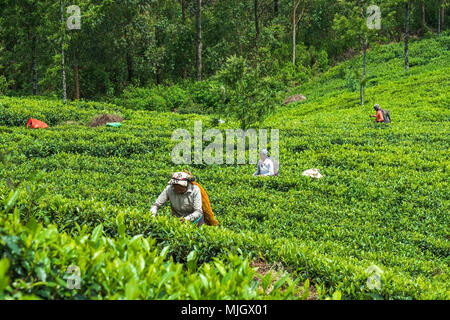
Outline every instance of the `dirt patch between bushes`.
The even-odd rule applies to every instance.
[[[102,115],[97,116],[90,122],[89,126],[92,127],[96,127],[104,125],[111,122],[122,122],[123,120],[123,118],[117,115],[109,114],[104,114]]]
[[[300,94],[296,94],[296,95],[286,98],[283,103],[285,105],[295,102],[307,100],[308,99],[304,96]]]

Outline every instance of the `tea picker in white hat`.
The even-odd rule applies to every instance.
[[[168,185],[153,204],[150,210],[153,214],[154,217],[156,217],[158,210],[169,200],[171,204],[172,214],[177,217],[179,217],[181,222],[189,221],[200,226],[204,224],[204,217],[202,209],[202,200],[200,188],[192,183],[195,180],[192,176],[185,172],[178,172],[173,174],[171,179],[169,180]]]

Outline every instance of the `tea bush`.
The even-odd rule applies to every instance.
[[[121,115],[125,114],[126,110],[116,105],[104,103],[80,101],[72,102],[68,102],[65,106],[61,101],[57,100],[46,99],[39,97],[32,97],[25,100],[20,98],[12,97],[1,97],[0,108],[0,125],[8,126],[21,127],[26,126],[27,122],[30,117],[36,118],[52,126],[61,124],[67,121],[79,122],[81,124],[87,124],[97,115],[105,113],[113,113]]]
[[[116,240],[102,236],[103,225],[99,225],[88,235],[86,227],[80,228],[78,236],[70,236],[64,233],[60,233],[55,225],[42,226],[33,219],[23,226],[19,218],[19,209],[12,213],[2,212],[0,223],[1,236],[0,240],[1,248],[0,252],[3,258],[0,262],[0,298],[5,299],[25,299],[34,298],[57,299],[226,299],[283,299],[298,298],[298,290],[290,278],[284,277],[267,293],[267,285],[260,286],[261,282],[254,279],[255,271],[249,265],[249,260],[230,253],[223,259],[214,258],[211,262],[197,266],[198,254],[194,249],[187,257],[186,268],[167,257],[169,246],[159,251],[155,246],[155,240],[138,235],[129,237],[122,233]],[[80,270],[79,287],[74,287],[76,282],[75,278],[71,279],[72,272],[68,272],[70,266],[77,266]],[[8,268],[11,267],[10,276],[6,276]],[[269,274],[265,281],[271,283]],[[278,289],[284,284],[285,290]],[[68,285],[73,281],[73,286]]]

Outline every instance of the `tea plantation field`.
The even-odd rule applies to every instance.
[[[0,218],[0,297],[78,298],[219,299],[302,299],[301,289],[310,282],[322,300],[328,297],[351,299],[450,299],[449,237],[450,55],[450,36],[411,42],[411,70],[404,72],[401,43],[378,47],[368,53],[368,80],[365,106],[359,106],[359,93],[347,89],[345,74],[349,67],[363,65],[359,56],[334,67],[313,81],[292,89],[287,94],[304,93],[306,101],[279,107],[260,127],[280,129],[280,176],[267,178],[252,177],[255,165],[174,165],[170,154],[177,141],[171,141],[172,132],[179,127],[193,132],[194,121],[202,119],[204,130],[212,127],[212,116],[128,110],[121,106],[98,102],[71,102],[66,105],[48,98],[0,97],[0,149],[10,157],[0,168],[0,198],[4,206]],[[149,212],[150,206],[165,186],[171,173],[189,168],[208,192],[219,226],[197,228],[181,224],[169,215],[170,208],[166,206],[155,220]],[[288,276],[257,282],[249,261],[260,261],[283,266]],[[121,128],[85,126],[94,116],[105,112],[122,115],[125,119]],[[68,265],[79,265],[82,282],[79,290],[65,288]],[[392,124],[376,125],[370,117],[375,103],[391,111]],[[376,289],[367,285],[367,268],[377,266],[380,270],[381,285]],[[29,116],[48,122],[50,129],[32,130],[25,128]],[[316,180],[301,176],[301,172],[310,168],[319,168],[324,177]],[[239,127],[237,122],[227,118],[225,123],[214,126],[221,130]],[[7,179],[14,183],[22,181],[16,192],[9,190]]]

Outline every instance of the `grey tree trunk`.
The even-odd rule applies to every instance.
[[[303,8],[298,19],[297,18],[297,10],[300,5],[301,1],[302,0],[292,0],[292,6],[293,4],[292,13],[292,19],[293,29],[292,42],[293,46],[292,55],[292,61],[294,66],[296,62],[296,27],[297,25],[301,20],[305,12],[306,8],[306,4],[304,3],[305,6]]]
[[[156,65],[156,70],[155,75],[156,77],[155,82],[156,80],[156,85],[160,85],[162,82],[162,70],[160,58],[158,55]],[[161,35],[161,31],[159,26],[157,24],[155,27],[155,39],[156,45],[159,49],[160,48],[162,44]],[[156,19],[159,19],[159,17],[157,14]]]
[[[293,27],[292,44],[293,48],[292,49],[292,62],[295,67],[296,59],[296,7],[295,0],[293,0],[293,10],[292,19]]]
[[[125,29],[123,36],[125,40],[126,46],[125,58],[127,69],[127,82],[132,85],[135,74],[134,69],[134,68],[132,47],[133,47],[131,41],[129,34],[129,32]]]
[[[186,13],[185,15],[186,9],[186,5],[185,1],[187,0],[181,0],[182,17],[183,25],[186,19]]]
[[[409,0],[406,4],[406,14],[405,33],[405,46],[404,50],[405,54],[405,68],[407,72],[409,69],[409,59],[408,55],[409,47],[409,19],[410,7],[410,3]]]
[[[132,55],[130,52],[129,46],[127,49],[126,56],[127,67],[128,75],[128,80],[127,78],[128,83],[132,84],[133,83],[134,75],[134,67],[133,62]]]
[[[201,21],[201,0],[197,0],[196,24],[197,28],[197,46],[196,50],[197,70],[197,77],[198,81],[202,81],[202,42]]]
[[[65,28],[64,26],[62,31],[61,48],[61,53],[62,73],[62,82],[63,100],[64,104],[67,103],[67,88],[66,81],[65,66],[64,45],[65,32]],[[61,0],[60,1],[60,5],[61,21],[61,25],[65,24],[64,23],[63,1]]]
[[[184,48],[183,51],[183,60],[182,75],[183,79],[187,79],[187,75],[186,58],[186,52]],[[182,0],[181,2],[182,10],[182,23],[184,27],[186,23],[186,0]]]
[[[79,63],[80,59],[79,58],[79,51],[77,47],[74,52],[73,60],[74,60],[73,70],[74,74],[74,100],[78,100],[81,98],[80,91],[80,71],[81,67]],[[77,42],[80,43],[80,33],[81,32],[77,31]]]
[[[33,83],[33,95],[38,95],[38,91],[37,74],[37,57],[36,50],[37,43],[36,34],[33,35],[32,44],[32,55],[33,67],[32,71]]]
[[[73,84],[74,92],[73,99],[76,100],[80,100],[81,97],[80,92],[80,69],[81,71],[82,67],[80,64],[80,55],[78,45],[75,45],[71,59],[73,61],[72,65],[73,71]],[[76,33],[74,33],[74,37],[76,37],[76,43],[80,45],[80,31],[76,31]]]
[[[79,67],[78,62],[75,62],[74,67],[74,100],[79,100],[80,98],[80,93],[79,76]]]
[[[426,23],[426,11],[425,0],[422,0],[421,8],[422,13],[421,20],[421,31],[423,35],[425,33]]]
[[[360,101],[361,105],[364,105],[364,90],[366,74],[366,65],[367,47],[368,45],[366,41],[364,41],[363,46],[363,73],[360,86]]]
[[[444,27],[445,25],[444,17],[445,13],[445,9],[443,5],[441,8],[441,30],[443,30],[446,28]]]

